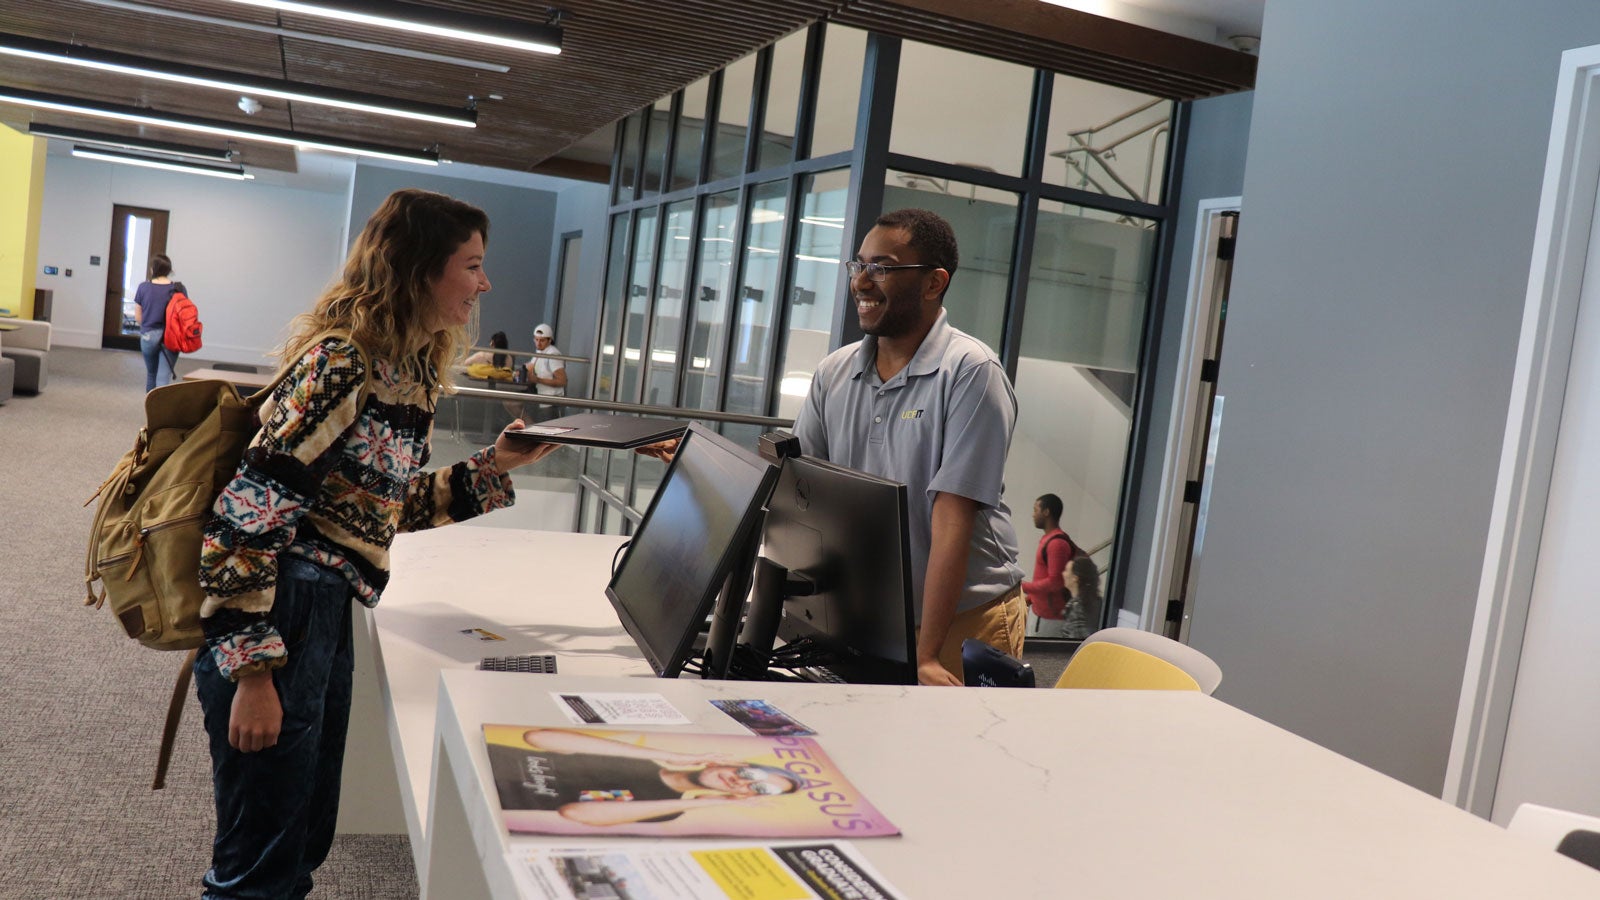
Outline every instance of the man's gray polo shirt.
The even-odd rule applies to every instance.
[[[972,534],[965,586],[956,608],[959,613],[998,598],[1020,583],[1023,574],[1017,563],[1017,540],[1003,496],[1003,474],[1017,413],[1014,391],[998,359],[986,345],[949,325],[944,309],[909,364],[885,384],[876,372],[876,338],[871,336],[832,353],[820,363],[794,428],[805,454],[907,484],[913,597],[920,623],[924,581],[931,543],[931,517],[934,494],[944,492],[971,498],[981,504]]]

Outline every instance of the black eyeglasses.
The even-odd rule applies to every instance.
[[[940,267],[932,264],[910,264],[886,265],[875,262],[864,263],[856,260],[848,260],[844,265],[849,278],[853,280],[865,271],[869,280],[876,282],[883,282],[891,271],[900,270],[925,269],[935,269]]]

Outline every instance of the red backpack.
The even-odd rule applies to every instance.
[[[190,298],[181,290],[174,290],[168,302],[165,318],[165,330],[163,342],[167,350],[176,353],[192,353],[201,349],[203,325],[199,319],[197,309]]]

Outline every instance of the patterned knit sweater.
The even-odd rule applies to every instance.
[[[388,552],[397,531],[416,531],[466,519],[514,503],[512,480],[493,466],[493,446],[449,468],[425,473],[437,389],[403,378],[384,360],[372,360],[370,378],[363,355],[347,340],[331,336],[310,349],[260,409],[263,426],[246,451],[236,475],[219,496],[205,529],[199,577],[207,596],[201,611],[207,644],[220,673],[229,679],[283,665],[287,650],[271,616],[280,555],[307,559],[342,573],[361,603],[375,606],[388,580]]]

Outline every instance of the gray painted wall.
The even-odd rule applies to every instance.
[[[556,268],[559,264],[562,234],[582,232],[581,254],[577,274],[577,291],[572,303],[552,312],[551,319],[557,333],[556,343],[565,354],[595,359],[598,340],[599,317],[602,303],[605,252],[608,238],[606,212],[610,188],[606,184],[575,183],[559,192],[556,209],[550,258],[553,262],[548,292],[553,305],[556,301]],[[588,395],[593,366],[574,367],[569,376],[568,395]]]
[[[1244,207],[1220,387],[1227,400],[1191,641],[1223,667],[1222,699],[1430,792],[1441,789],[1461,681],[1503,430],[1561,50],[1600,42],[1600,12],[1591,0],[1536,0],[1515,4],[1442,0],[1355,0],[1338,4],[1276,1],[1267,8],[1244,187]]]
[[[553,192],[435,175],[410,169],[394,169],[360,165],[356,169],[351,203],[349,240],[353,241],[371,214],[392,191],[404,188],[418,188],[441,192],[482,208],[490,218],[490,241],[484,266],[493,287],[479,306],[480,323],[478,339],[485,344],[493,331],[506,330],[513,348],[532,350],[532,329],[547,312],[557,194]]]
[[[1152,555],[1152,536],[1173,397],[1173,386],[1181,340],[1193,249],[1196,238],[1195,219],[1200,201],[1242,195],[1253,95],[1252,91],[1198,101],[1191,104],[1187,152],[1184,160],[1170,274],[1161,329],[1162,339],[1154,363],[1155,394],[1149,408],[1150,424],[1135,522],[1139,523],[1126,554],[1127,564],[1121,569],[1128,582],[1123,608],[1137,614],[1143,607],[1143,597]]]

